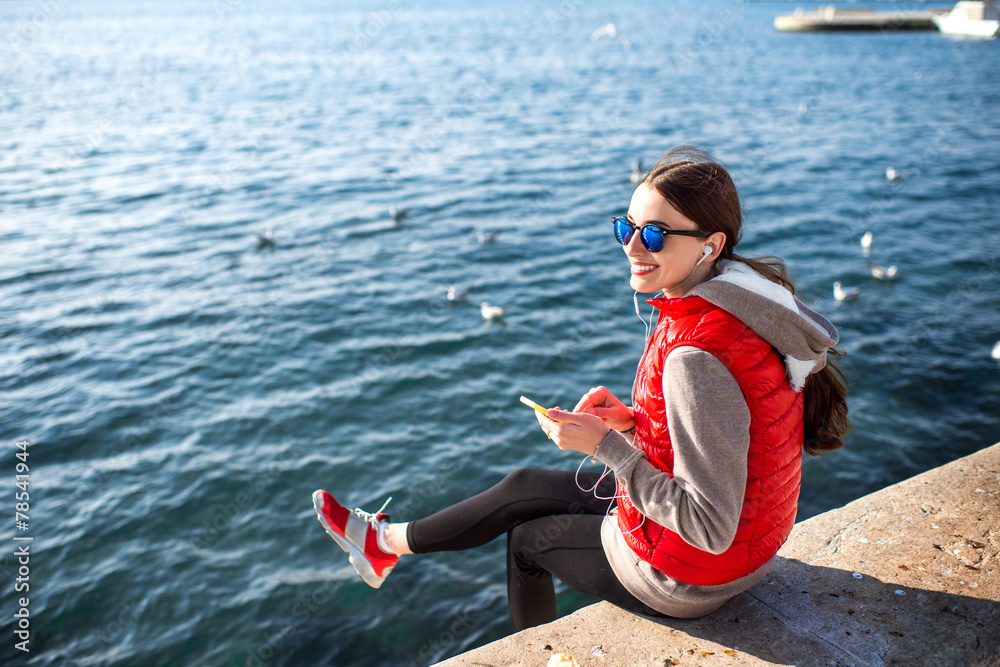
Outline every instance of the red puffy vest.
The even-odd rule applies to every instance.
[[[692,547],[674,532],[642,516],[619,485],[618,514],[619,527],[632,550],[658,570],[679,581],[697,585],[719,585],[752,573],[775,555],[788,536],[794,524],[800,487],[803,434],[803,396],[789,385],[782,357],[775,349],[734,316],[700,297],[648,300],[662,312],[636,375],[634,391],[635,446],[642,449],[652,466],[672,475],[673,457],[662,388],[662,372],[666,356],[677,346],[694,346],[710,352],[726,366],[742,389],[751,416],[747,476],[743,505],[734,541],[726,551],[718,555]]]

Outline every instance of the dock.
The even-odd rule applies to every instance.
[[[714,612],[699,619],[654,619],[632,614],[602,601],[548,624],[528,629],[439,663],[439,667],[546,667],[553,654],[568,653],[582,667],[693,665],[854,665],[923,664],[991,667],[1000,664],[1000,443],[796,524],[767,577]]]
[[[932,19],[933,16],[947,13],[948,8],[906,11],[891,11],[877,12],[869,8],[847,8],[832,6],[823,6],[809,13],[799,8],[792,14],[779,15],[774,21],[774,28],[779,31],[873,31],[938,30]]]

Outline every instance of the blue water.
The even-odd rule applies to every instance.
[[[1000,334],[1000,118],[1000,41],[962,41],[935,33],[777,34],[770,22],[790,4],[716,2],[627,3],[615,10],[581,0],[477,5],[405,1],[340,3],[219,0],[211,2],[0,2],[0,478],[14,482],[17,439],[30,440],[30,528],[19,532],[12,516],[0,526],[0,663],[40,665],[425,665],[508,634],[502,540],[474,551],[404,559],[379,592],[365,586],[315,520],[309,494],[326,487],[348,504],[374,509],[390,494],[395,519],[413,519],[479,491],[520,466],[576,467],[541,435],[517,395],[567,407],[598,382],[626,397],[643,340],[623,259],[607,220],[628,206],[630,162],[640,155],[648,165],[674,144],[699,142],[729,164],[745,198],[748,221],[741,254],[785,257],[804,299],[830,317],[841,331],[854,428],[845,450],[806,462],[800,520],[1000,440],[1000,369],[989,353]],[[31,536],[29,655],[14,649],[15,536]],[[870,278],[858,241],[865,229],[874,231],[873,261],[900,266],[900,280],[889,285]],[[481,300],[507,307],[503,323],[483,323],[477,310]],[[854,303],[832,302],[834,280],[865,290]],[[588,37],[612,20],[632,46]],[[472,288],[468,302],[450,305],[443,296],[452,283]],[[258,251],[252,232],[274,228],[277,247]],[[568,613],[591,600],[564,590],[560,610]],[[391,204],[410,209],[399,227],[387,215]],[[479,244],[477,230],[502,230],[494,244]],[[891,184],[883,174],[890,165],[905,175]]]

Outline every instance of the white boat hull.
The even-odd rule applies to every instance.
[[[942,33],[946,34],[990,38],[995,37],[1000,27],[1000,21],[981,20],[975,21],[949,21],[946,15],[943,17],[933,17],[932,19]]]
[[[1000,29],[1000,17],[998,17],[996,5],[992,2],[972,1],[963,0],[957,3],[953,9],[947,13],[933,16],[932,20],[941,32],[945,34],[985,38],[995,37]]]

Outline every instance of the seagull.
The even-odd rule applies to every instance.
[[[257,240],[257,249],[261,250],[265,248],[274,248],[276,245],[273,228],[268,227],[265,232],[254,232],[253,234]]]
[[[1000,341],[997,342],[992,349],[991,353],[991,357],[996,360],[1000,361]]]
[[[389,208],[389,213],[396,225],[400,225],[407,216],[410,209],[397,209],[396,204],[391,204]]]
[[[871,231],[866,231],[861,238],[860,243],[863,249],[863,253],[867,258],[871,253],[871,247],[872,243],[873,235]]]
[[[500,230],[491,230],[487,231],[481,231],[477,232],[477,238],[480,244],[484,245],[493,243],[499,235],[501,233]]]
[[[892,265],[886,268],[870,262],[869,261],[868,266],[874,278],[882,280],[893,280],[896,278],[898,271],[898,266]]]
[[[641,156],[633,162],[630,177],[630,181],[635,184],[636,184],[642,179],[645,174]]]
[[[888,181],[893,182],[899,181],[903,179],[903,176],[892,167],[891,166],[886,168],[886,177]]]
[[[457,302],[465,300],[471,289],[462,287],[462,288],[453,285],[449,287],[447,294],[447,300],[450,302]]]
[[[851,301],[857,298],[861,294],[861,289],[856,287],[844,289],[839,281],[833,283],[833,291],[834,299],[838,302]]]
[[[589,38],[593,41],[596,41],[605,36],[615,38],[616,36],[626,50],[630,50],[631,48],[629,41],[624,36],[619,34],[617,28],[614,23],[608,23],[594,31]]]
[[[503,307],[495,306],[491,306],[485,301],[481,303],[481,313],[484,320],[493,321],[502,319],[505,313],[505,309]]]

